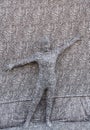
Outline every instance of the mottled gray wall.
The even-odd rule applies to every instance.
[[[38,76],[38,64],[33,64],[27,65],[23,67],[15,69],[9,72],[3,72],[3,65],[10,62],[15,62],[20,59],[22,59],[31,55],[36,52],[40,49],[40,45],[38,45],[37,40],[41,37],[45,35],[49,37],[53,47],[61,44],[68,39],[73,37],[78,32],[83,35],[82,42],[78,43],[69,49],[65,51],[62,55],[58,57],[56,68],[57,78],[56,94],[55,99],[52,115],[52,120],[80,121],[85,120],[90,120],[90,96],[89,98],[90,92],[90,0],[0,0],[0,105],[0,126],[12,126],[20,124],[24,121],[27,114],[28,106],[31,105],[31,102],[25,100],[30,100],[31,95],[33,95],[35,88],[36,80]],[[45,99],[43,99],[37,110],[33,121],[38,120],[43,120],[45,113],[45,107],[43,107],[45,103]]]

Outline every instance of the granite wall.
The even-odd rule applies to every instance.
[[[30,56],[34,53],[39,51],[40,47],[37,41],[40,37],[44,36],[48,36],[52,45],[52,48],[62,44],[65,41],[71,38],[76,34],[79,33],[83,36],[82,41],[77,43],[72,47],[66,50],[63,54],[58,57],[56,68],[57,79],[56,92],[54,99],[54,104],[52,114],[52,120],[68,121],[90,121],[90,1],[88,0],[0,0],[0,128],[13,126],[17,126],[23,123],[25,120],[29,106],[32,102],[30,100],[35,91],[36,83],[38,76],[38,64],[32,64],[9,71],[5,72],[3,68],[5,64],[12,63],[24,58]],[[45,95],[43,98],[32,120],[33,121],[45,121]]]

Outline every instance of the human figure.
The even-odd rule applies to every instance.
[[[56,48],[53,50],[50,49],[51,46],[49,40],[47,38],[43,38],[41,41],[41,51],[36,53],[29,57],[21,60],[18,63],[12,64],[7,65],[7,69],[10,70],[12,70],[14,68],[20,67],[35,61],[36,62],[38,63],[39,67],[39,72],[38,79],[36,85],[36,90],[32,99],[32,106],[30,106],[31,108],[28,113],[25,124],[24,125],[25,129],[27,127],[29,127],[30,122],[33,115],[36,109],[37,105],[38,105],[45,90],[47,90],[46,97],[46,122],[49,127],[51,127],[51,123],[50,118],[52,109],[54,93],[55,93],[56,79],[55,68],[56,62],[58,55],[62,54],[65,50],[71,46],[76,43],[76,42],[81,40],[81,38],[78,34],[77,36],[73,38],[68,42],[67,42],[61,46]]]

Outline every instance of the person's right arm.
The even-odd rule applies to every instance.
[[[17,61],[19,62],[13,63],[6,65],[6,70],[11,70],[15,68],[23,66],[32,62],[35,62],[36,60],[36,56],[35,55],[31,55],[33,56]]]

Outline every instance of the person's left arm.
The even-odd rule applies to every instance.
[[[68,41],[69,42],[66,42],[59,47],[55,49],[55,51],[58,55],[61,54],[68,48],[75,44],[76,42],[81,41],[81,37],[82,36],[78,35],[76,36]]]

